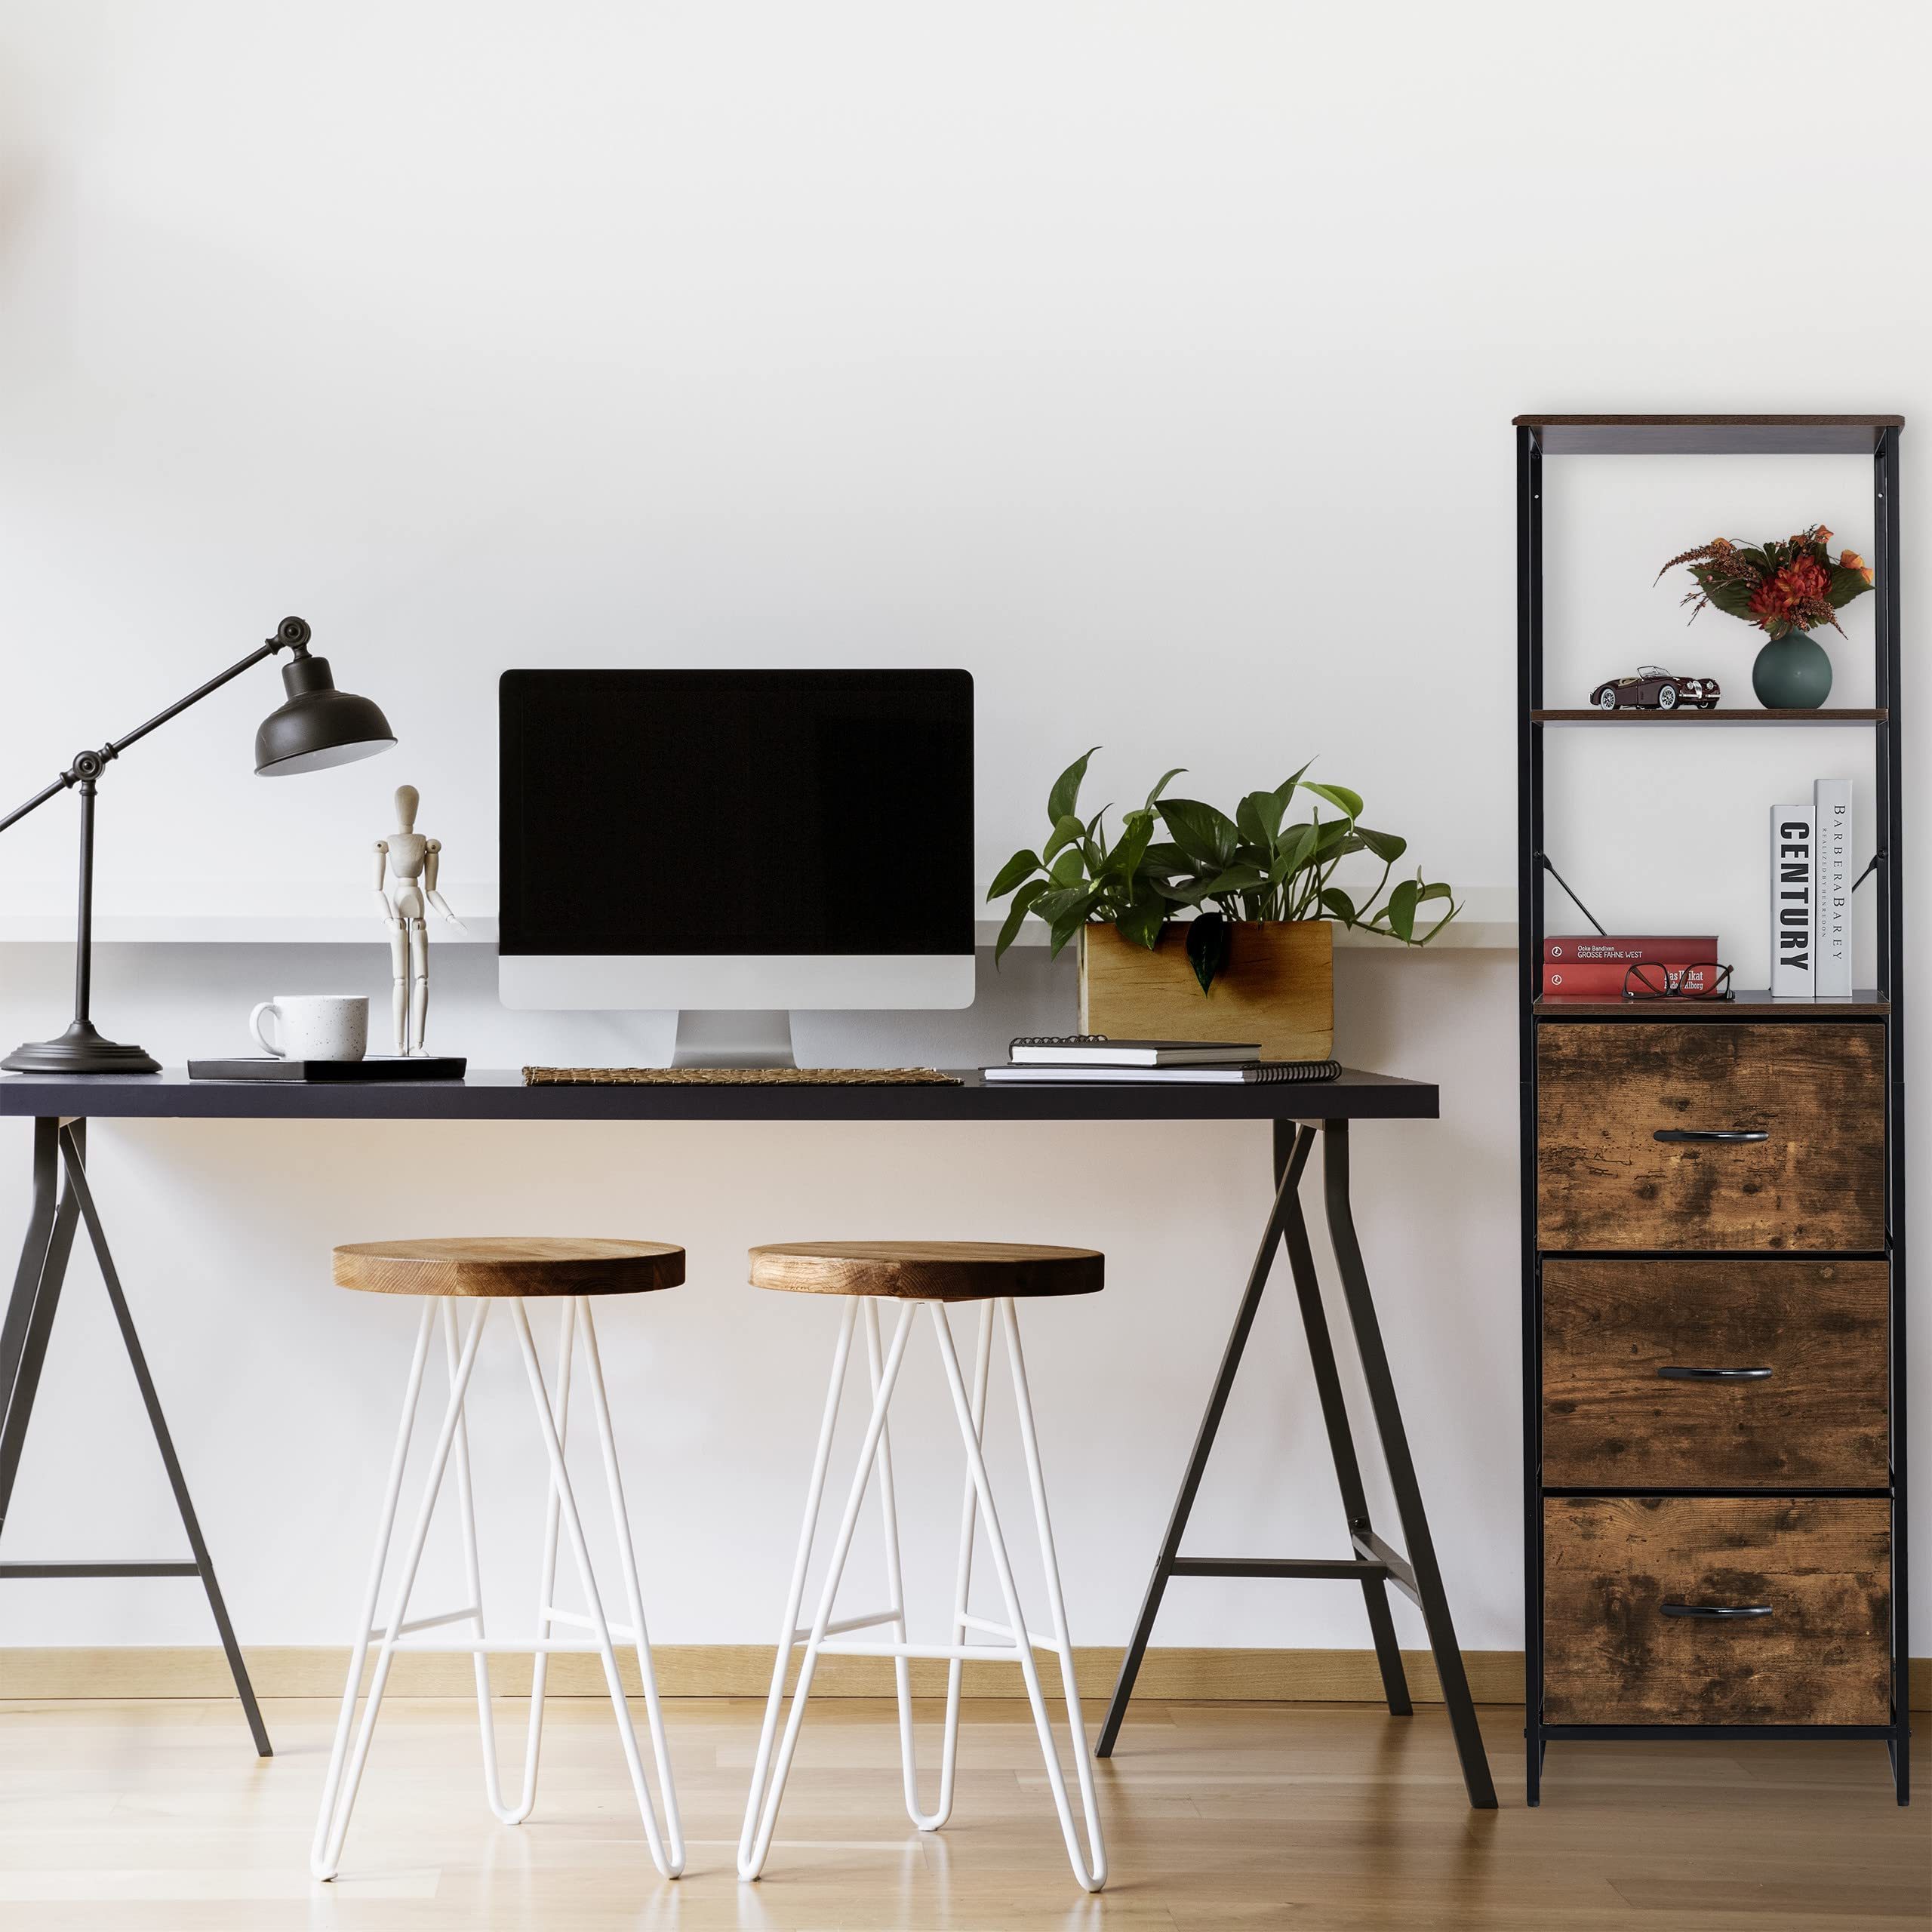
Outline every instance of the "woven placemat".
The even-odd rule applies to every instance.
[[[527,1066],[521,1069],[525,1084],[601,1084],[705,1086],[811,1085],[820,1086],[960,1085],[958,1076],[928,1068],[848,1069],[822,1068],[571,1068]]]

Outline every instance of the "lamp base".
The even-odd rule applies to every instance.
[[[88,1020],[75,1020],[59,1039],[23,1044],[0,1063],[0,1069],[17,1072],[78,1075],[157,1073],[160,1064],[137,1045],[115,1042],[103,1038]]]

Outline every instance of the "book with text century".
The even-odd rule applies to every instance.
[[[1816,841],[1816,808],[1813,804],[1774,805],[1770,817],[1770,992],[1774,998],[1814,998],[1816,995],[1815,947],[1816,934],[1814,852]]]

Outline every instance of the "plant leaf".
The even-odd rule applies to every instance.
[[[1000,869],[986,895],[989,901],[1003,897],[1042,867],[1039,856],[1029,849],[1015,854]]]
[[[1063,814],[1055,823],[1051,836],[1041,848],[1041,857],[1042,865],[1050,865],[1055,856],[1066,848],[1083,837],[1085,830],[1082,823],[1075,814]]]
[[[1860,571],[1839,565],[1832,567],[1826,600],[1835,609],[1841,608],[1872,588]]]
[[[1346,926],[1352,927],[1358,922],[1359,915],[1351,896],[1340,888],[1324,888],[1319,894],[1319,902],[1323,909]]]
[[[1275,792],[1261,791],[1250,793],[1242,798],[1237,808],[1236,823],[1241,834],[1251,844],[1261,848],[1266,857],[1272,859],[1287,800]]]
[[[1267,874],[1262,868],[1252,865],[1235,864],[1206,881],[1199,888],[1203,897],[1218,897],[1224,894],[1250,890],[1267,882]]]
[[[1101,747],[1096,746],[1069,766],[1055,782],[1049,794],[1047,810],[1049,820],[1055,824],[1074,811],[1089,761],[1094,752]]]
[[[1060,911],[1051,921],[1050,957],[1056,958],[1084,923],[1101,896],[1097,889],[1072,894],[1072,901]]]
[[[1186,953],[1204,995],[1211,991],[1214,980],[1226,968],[1231,949],[1231,938],[1227,921],[1221,914],[1210,912],[1201,914],[1186,926]]]
[[[1345,787],[1309,780],[1303,787],[1333,804],[1352,820],[1358,818],[1364,808],[1364,802],[1359,795]]]
[[[1269,882],[1278,885],[1304,867],[1314,851],[1318,835],[1318,827],[1312,821],[1294,826],[1281,839],[1275,860],[1269,869]]]
[[[995,952],[996,968],[1017,936],[1030,907],[1048,888],[1044,878],[1034,878],[1026,880],[1017,888],[996,941]]]
[[[1157,891],[1149,891],[1143,894],[1137,891],[1131,905],[1121,915],[1116,922],[1121,937],[1152,950],[1157,943],[1168,917],[1168,906]]]
[[[1355,833],[1363,847],[1388,864],[1392,864],[1406,852],[1407,841],[1400,836],[1375,831],[1358,825]]]
[[[1188,857],[1198,864],[1223,869],[1232,862],[1239,840],[1238,828],[1223,812],[1199,801],[1166,798],[1157,808],[1170,834]]]
[[[1086,863],[1083,854],[1077,847],[1071,847],[1060,854],[1051,869],[1051,877],[1056,884],[1063,888],[1080,885],[1085,881],[1087,876]]]
[[[1386,912],[1390,929],[1398,938],[1407,943],[1413,943],[1415,915],[1421,890],[1420,880],[1406,880],[1398,882],[1392,890]]]
[[[1185,774],[1186,768],[1174,768],[1168,771],[1151,789],[1145,802],[1147,808],[1153,807],[1169,783],[1175,777]]]

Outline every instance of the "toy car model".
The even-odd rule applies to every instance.
[[[1590,697],[1592,706],[1607,710],[1624,708],[1658,709],[1668,711],[1683,706],[1700,709],[1716,709],[1721,687],[1715,678],[1684,678],[1654,666],[1641,667],[1636,675],[1614,679],[1597,687]]]

